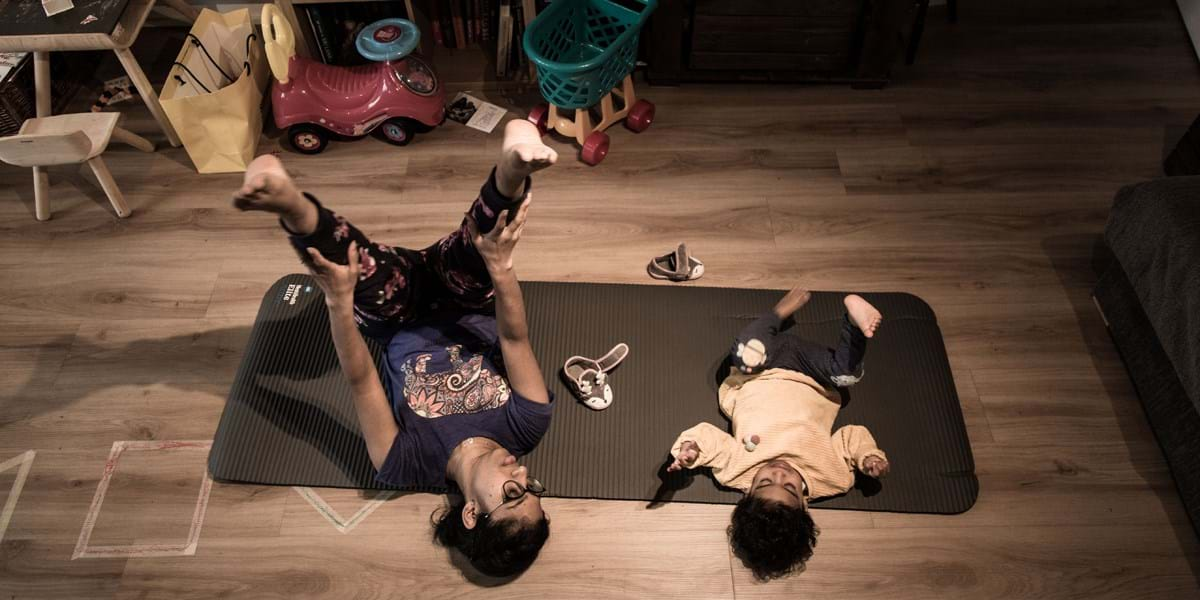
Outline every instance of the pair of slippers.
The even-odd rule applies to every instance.
[[[668,280],[678,282],[699,279],[704,273],[704,264],[690,254],[685,243],[681,243],[674,252],[652,259],[647,266],[647,272],[653,279]]]
[[[607,380],[608,374],[624,360],[629,351],[627,344],[619,343],[601,358],[597,359],[574,355],[565,362],[562,373],[568,385],[580,401],[589,408],[597,411],[606,409],[612,404],[613,396],[612,389]],[[679,282],[699,279],[704,273],[704,264],[690,254],[685,243],[681,243],[674,252],[652,259],[647,266],[647,272],[653,278]]]
[[[619,343],[601,358],[597,359],[574,355],[565,362],[562,372],[570,388],[581,402],[588,408],[598,411],[608,408],[613,400],[613,393],[606,376],[625,359],[629,351],[627,344]]]

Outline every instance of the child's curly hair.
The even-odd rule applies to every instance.
[[[735,553],[757,578],[764,581],[784,576],[803,569],[804,563],[812,556],[819,530],[805,508],[792,508],[779,503],[765,500],[747,494],[736,505],[728,531],[729,538]]]

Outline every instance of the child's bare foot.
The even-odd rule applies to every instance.
[[[844,302],[848,315],[854,323],[867,338],[873,337],[882,320],[882,314],[861,296],[852,294],[845,297]]]
[[[776,305],[774,309],[775,314],[781,319],[785,319],[793,314],[805,305],[811,297],[810,291],[798,286],[788,292]]]
[[[496,181],[499,191],[506,197],[513,198],[520,193],[526,177],[534,172],[549,167],[557,161],[557,152],[543,144],[537,127],[525,119],[513,119],[506,124],[501,156],[497,164]]]
[[[280,162],[275,156],[267,154],[255,158],[246,169],[243,185],[234,195],[233,205],[243,211],[258,210],[282,214],[295,213],[305,200]]]

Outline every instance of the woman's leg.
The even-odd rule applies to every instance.
[[[514,119],[506,125],[501,157],[458,229],[421,252],[431,276],[437,278],[455,304],[470,309],[483,308],[491,303],[493,295],[492,282],[482,258],[475,249],[467,224],[469,219],[474,220],[479,232],[485,234],[497,226],[500,213],[506,209],[512,215],[529,194],[531,183],[530,174],[554,164],[557,154],[543,143],[535,125],[522,119]]]
[[[316,248],[327,260],[346,265],[348,248],[352,241],[357,242],[361,272],[355,292],[355,316],[361,330],[371,336],[386,336],[390,329],[416,317],[422,305],[417,293],[428,285],[419,252],[374,243],[344,218],[323,207],[313,196],[300,192],[277,159],[269,154],[255,159],[247,169],[244,187],[236,193],[234,203],[240,210],[260,210],[277,214],[302,262],[309,264],[306,248]]]

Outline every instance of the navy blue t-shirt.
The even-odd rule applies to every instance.
[[[518,457],[532,451],[550,426],[553,405],[533,402],[511,389],[506,378],[494,317],[480,314],[463,314],[439,318],[400,330],[391,338],[387,350],[387,389],[400,430],[376,478],[381,482],[394,485],[413,485],[447,488],[446,467],[452,450],[468,437],[484,437],[493,440]]]

